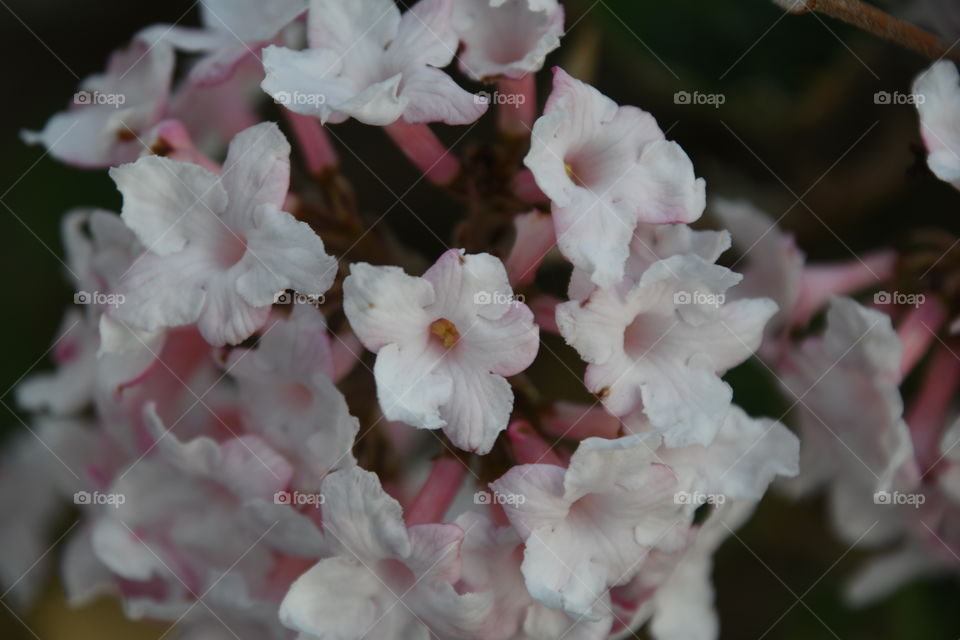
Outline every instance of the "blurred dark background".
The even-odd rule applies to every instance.
[[[916,229],[927,226],[960,231],[960,193],[933,178],[924,168],[915,110],[911,105],[876,104],[877,91],[908,93],[912,79],[929,62],[831,20],[812,15],[786,16],[767,0],[571,0],[566,3],[568,36],[550,61],[591,82],[618,101],[651,110],[669,136],[681,143],[708,184],[708,195],[749,198],[794,232],[810,259],[849,259],[852,251],[903,243]],[[67,208],[95,204],[117,210],[121,202],[105,172],[74,170],[45,157],[42,149],[20,143],[21,128],[40,129],[50,115],[66,106],[80,78],[102,70],[107,55],[143,26],[157,22],[198,24],[196,4],[180,0],[152,3],[113,0],[0,0],[0,63],[6,81],[0,132],[0,249],[4,278],[3,313],[4,358],[0,359],[1,429],[3,439],[25,431],[11,389],[27,370],[50,366],[42,359],[72,294],[62,276],[59,222]],[[845,607],[840,597],[843,580],[869,556],[832,538],[819,500],[793,504],[770,495],[752,522],[717,555],[716,587],[724,639],[953,639],[960,637],[959,590],[955,579],[912,584],[881,604],[858,612]],[[375,215],[386,210],[418,177],[376,130],[349,124],[337,128],[345,174],[357,185],[361,208]],[[117,606],[104,602],[80,612],[67,612],[55,584],[36,611],[24,617],[36,636],[0,608],[0,638],[156,638],[162,632],[121,622]],[[403,241],[432,258],[444,248],[411,214],[439,227],[443,239],[457,213],[457,206],[421,182],[389,213],[389,224]],[[738,399],[750,412],[779,416],[783,407],[770,380],[748,365],[733,376]],[[681,91],[723,95],[722,106],[677,104],[673,96]],[[893,4],[886,8],[909,11],[909,3]],[[549,74],[544,72],[541,85],[545,95]],[[451,142],[458,132],[443,131]]]

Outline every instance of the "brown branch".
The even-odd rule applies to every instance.
[[[931,59],[949,58],[960,63],[960,52],[955,52],[937,37],[925,30],[895,17],[882,10],[858,0],[772,0],[776,4],[790,13],[799,14],[810,12],[818,12],[857,27],[880,38],[894,43]]]

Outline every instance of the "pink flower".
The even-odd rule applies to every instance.
[[[323,122],[340,123],[351,117],[371,125],[388,125],[401,118],[409,123],[444,122],[448,124],[468,124],[484,113],[486,105],[458,86],[442,69],[455,57],[458,42],[452,23],[452,0],[421,0],[402,15],[393,0],[312,0],[309,15],[308,38],[310,48],[300,51],[270,45],[264,51],[265,79],[261,87],[276,100],[297,113],[318,117]]]
[[[474,80],[487,81],[502,76],[517,78],[541,70],[547,54],[559,47],[563,32],[564,10],[556,0],[455,0],[454,25],[464,48],[458,58],[459,68]]]
[[[265,331],[254,350],[238,349],[231,352],[227,369],[238,382],[242,413],[247,430],[262,437],[295,465],[294,486],[302,490],[317,491],[326,472],[355,464],[351,449],[359,429],[357,418],[351,417],[345,399],[332,383],[333,363],[329,337],[322,313],[310,305],[296,304],[288,318],[277,318]]]
[[[693,506],[676,502],[674,496],[681,486],[677,477],[668,466],[657,461],[658,434],[646,434],[611,440],[591,438],[581,442],[567,469],[553,465],[537,464],[514,467],[490,486],[501,496],[524,498],[505,501],[504,507],[511,522],[525,542],[522,571],[531,596],[549,607],[591,620],[599,619],[593,610],[607,587],[624,583],[632,578],[640,560],[651,548],[672,548],[692,517]]]
[[[325,253],[322,240],[304,223],[282,210],[289,183],[289,145],[274,123],[263,123],[240,133],[231,144],[222,175],[216,175],[196,165],[150,156],[110,171],[124,198],[122,218],[147,250],[123,276],[121,289],[127,300],[114,314],[121,321],[148,331],[197,323],[200,331],[212,345],[237,344],[265,324],[276,295],[288,288],[320,296],[332,284],[337,268],[336,261]]]
[[[954,63],[946,60],[940,60],[918,76],[914,82],[913,91],[919,113],[922,137],[929,153],[927,163],[932,172],[942,180],[960,189],[960,76]]]
[[[376,475],[355,467],[330,474],[323,484],[323,528],[334,555],[321,561],[295,581],[280,606],[280,620],[287,626],[304,634],[325,638],[380,638],[387,640],[434,635],[452,639],[473,637],[484,625],[491,608],[490,595],[485,593],[459,593],[453,588],[461,573],[460,547],[465,533],[459,526],[448,524],[427,524],[408,527],[403,522],[400,505],[384,492]]]
[[[137,34],[127,48],[117,51],[111,55],[104,73],[87,77],[81,84],[67,111],[54,115],[40,132],[24,131],[23,138],[29,144],[42,144],[55,159],[82,167],[105,167],[135,160],[144,146],[140,141],[161,118],[168,101],[175,60],[173,49],[168,45],[152,45],[149,28]]]
[[[880,525],[870,529],[878,514],[872,496],[877,491],[911,490],[919,477],[909,428],[903,418],[903,402],[900,393],[902,345],[887,315],[865,308],[849,298],[833,298],[827,312],[827,327],[823,336],[810,338],[792,353],[781,372],[781,381],[788,393],[786,397],[797,405],[799,429],[804,447],[801,452],[800,476],[792,488],[800,493],[824,486],[828,487],[835,526],[847,537],[858,540],[869,527],[871,540],[890,537],[890,518],[880,518]]]
[[[729,410],[732,392],[719,376],[749,357],[761,343],[764,325],[776,311],[776,305],[767,298],[725,302],[725,291],[741,279],[737,274],[692,254],[676,255],[652,264],[635,285],[624,293],[609,289],[596,289],[587,299],[559,304],[556,317],[562,335],[588,363],[585,383],[614,415],[623,416],[641,408],[655,428],[662,429],[668,446],[709,445]]]
[[[192,84],[207,85],[218,84],[228,79],[234,70],[245,58],[257,56],[258,50],[266,43],[276,40],[283,30],[307,10],[308,0],[205,0],[200,6],[201,18],[204,26],[200,29],[158,26],[154,29],[158,39],[172,44],[182,51],[202,56],[190,70],[190,80]]]
[[[515,300],[502,262],[488,254],[467,255],[461,250],[449,250],[420,278],[409,276],[397,267],[376,267],[363,263],[353,264],[344,285],[344,310],[356,334],[367,348],[378,354],[374,371],[380,404],[386,418],[429,429],[441,428],[457,447],[483,454],[490,450],[499,433],[506,428],[513,403],[513,393],[505,377],[520,373],[532,363],[538,351],[538,330],[529,307]]]
[[[619,106],[594,88],[573,78],[557,67],[554,73],[554,86],[543,115],[534,125],[530,152],[523,161],[533,173],[538,186],[552,201],[559,249],[574,265],[588,272],[595,283],[604,286],[615,286],[623,276],[633,232],[638,223],[683,223],[697,220],[705,206],[704,181],[695,177],[691,162],[677,143],[667,141],[651,115],[635,107]]]

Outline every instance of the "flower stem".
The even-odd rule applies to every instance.
[[[300,150],[309,171],[315,176],[319,176],[334,168],[338,165],[338,157],[329,137],[320,122],[315,118],[296,113],[287,109],[282,109],[292,130],[298,141]]]
[[[529,136],[536,118],[537,108],[537,96],[535,74],[528,73],[518,79],[514,79],[506,77],[501,78],[498,83],[498,92],[503,99],[497,104],[499,129],[505,134],[516,137],[525,137]]]
[[[460,172],[460,162],[443,144],[426,124],[409,124],[401,119],[384,127],[384,131],[388,134],[398,147],[432,183],[442,186],[449,185]]]
[[[454,457],[442,457],[435,460],[430,474],[406,512],[406,522],[408,526],[429,523],[440,522],[455,498],[466,475],[467,469],[465,463]]]

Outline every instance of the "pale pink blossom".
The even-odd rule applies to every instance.
[[[263,60],[266,73],[262,88],[276,100],[291,110],[320,118],[322,122],[340,123],[351,117],[371,125],[388,125],[401,118],[408,123],[444,122],[448,124],[468,124],[485,112],[486,105],[461,88],[442,69],[455,57],[458,41],[452,24],[453,0],[421,0],[402,14],[393,0],[357,0],[347,3],[336,0],[312,0],[308,17],[308,48],[300,51],[274,46],[263,49]]]
[[[898,387],[901,380],[900,367],[903,349],[887,315],[861,306],[849,298],[834,298],[828,308],[826,330],[822,337],[810,337],[792,353],[779,373],[789,401],[795,405],[802,444],[800,476],[792,486],[796,492],[808,492],[821,487],[827,488],[835,525],[844,536],[856,539],[870,529],[869,541],[889,537],[894,523],[890,518],[880,518],[878,526],[870,528],[878,513],[872,497],[876,491],[909,490],[916,485],[918,477],[910,431],[903,417],[903,402]]]
[[[704,181],[696,178],[690,160],[677,143],[667,141],[651,114],[635,107],[618,105],[595,89],[557,68],[554,74],[554,87],[542,116],[537,120],[532,133],[531,149],[524,162],[533,173],[538,186],[551,199],[559,249],[574,265],[588,272],[597,285],[614,286],[623,277],[631,240],[638,223],[686,223],[698,219],[705,206]]]
[[[960,189],[960,76],[954,63],[947,60],[939,60],[918,76],[914,83],[913,90],[920,119],[921,133],[928,152],[927,163],[932,172],[942,180]]]
[[[42,144],[55,159],[82,167],[106,167],[136,160],[143,147],[140,139],[161,119],[169,98],[175,60],[174,51],[168,44],[152,45],[149,28],[136,35],[128,46],[112,54],[103,73],[90,76],[83,80],[68,109],[53,116],[40,132],[23,132],[24,141],[33,144]]]
[[[268,326],[254,350],[236,349],[230,355],[226,369],[238,382],[241,407],[247,429],[261,436],[294,464],[294,486],[300,489],[317,491],[326,472],[356,463],[350,450],[360,427],[356,418],[352,417],[342,395],[333,384],[333,360],[329,337],[323,315],[311,305],[296,304],[287,318],[278,318]]]
[[[362,262],[351,265],[351,274],[344,283],[344,310],[356,334],[367,348],[378,354],[374,370],[380,404],[385,416],[421,428],[442,429],[457,447],[487,454],[501,430],[506,428],[513,403],[513,393],[505,377],[518,374],[530,365],[538,352],[538,330],[528,307],[514,298],[503,264],[489,254],[466,255],[462,250],[448,250],[421,278],[410,276],[397,267],[375,267]]]
[[[205,0],[199,7],[203,28],[158,25],[152,29],[158,40],[170,43],[184,52],[201,56],[190,70],[189,82],[200,85],[214,85],[228,80],[235,68],[246,58],[257,58],[261,47],[277,39],[289,25],[307,10],[308,0]]]
[[[661,440],[658,434],[644,434],[613,440],[593,438],[582,441],[567,468],[544,464],[519,465],[490,485],[501,496],[524,498],[505,501],[504,507],[511,522],[525,542],[522,570],[528,590],[534,598],[549,607],[595,621],[598,617],[593,611],[606,588],[629,581],[644,555],[653,548],[674,549],[682,532],[690,523],[694,507],[674,499],[676,492],[682,489],[681,481],[669,466],[658,461],[656,451]]]
[[[465,531],[455,524],[426,524],[407,527],[403,520],[400,505],[384,492],[376,475],[355,467],[330,474],[323,483],[323,528],[334,555],[319,562],[295,581],[281,604],[280,619],[287,626],[311,637],[356,639],[377,637],[387,640],[434,635],[452,639],[473,637],[484,625],[491,609],[491,598],[489,593],[458,593],[454,588],[461,575],[460,549]]]
[[[776,305],[766,298],[725,302],[725,291],[740,281],[740,276],[693,254],[674,256],[654,263],[644,272],[638,283],[624,293],[609,289],[596,289],[587,299],[559,304],[556,318],[562,335],[588,363],[584,382],[610,412],[621,417],[641,408],[655,427],[662,429],[668,445],[709,444],[728,412],[733,392],[720,376],[749,357],[760,344],[766,322],[776,311]]]
[[[488,81],[504,76],[515,79],[540,70],[547,55],[558,47],[563,33],[564,10],[556,0],[455,0],[454,25],[464,48],[458,57],[459,69],[475,80]]]
[[[265,324],[276,295],[289,287],[308,294],[322,295],[332,283],[337,269],[336,261],[325,253],[322,240],[304,223],[282,210],[289,183],[289,145],[275,124],[263,123],[240,133],[231,144],[222,175],[216,175],[196,165],[150,156],[110,171],[124,198],[122,218],[147,249],[123,276],[120,290],[127,298],[114,315],[123,322],[148,332],[195,323],[211,345],[238,344]]]

